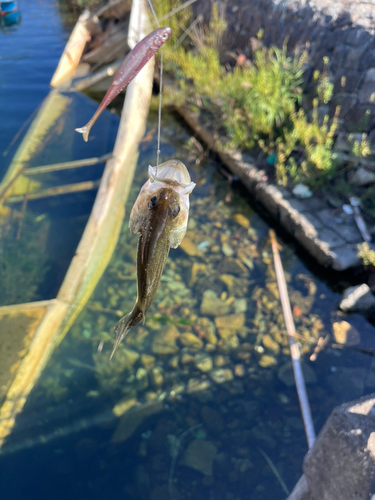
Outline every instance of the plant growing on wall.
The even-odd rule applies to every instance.
[[[257,146],[267,153],[276,155],[275,168],[277,181],[284,185],[288,182],[305,182],[314,188],[318,187],[334,174],[337,163],[332,149],[337,123],[338,109],[332,120],[327,116],[320,120],[319,113],[320,106],[329,102],[332,96],[333,86],[328,77],[326,59],[323,73],[315,72],[316,94],[310,119],[301,106],[303,90],[303,75],[308,56],[307,50],[288,57],[286,42],[281,49],[274,46],[270,48],[260,47],[255,51],[253,61],[245,65],[229,68],[220,64],[220,56],[224,51],[220,44],[225,35],[226,23],[213,2],[210,22],[206,30],[202,25],[194,30],[192,37],[194,44],[173,46],[173,42],[166,50],[167,67],[176,75],[178,89],[169,94],[169,99],[178,104],[184,102],[213,114],[213,123],[225,130],[229,140],[228,146],[239,148],[251,148]],[[180,36],[177,30],[176,39]]]
[[[367,242],[361,243],[363,244],[358,245],[358,256],[362,261],[363,265],[375,269],[375,250],[372,250]]]

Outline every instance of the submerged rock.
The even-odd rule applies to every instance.
[[[273,366],[277,364],[277,361],[275,357],[268,355],[263,355],[258,362],[258,363],[261,367],[266,368]]]
[[[287,362],[279,368],[277,376],[286,386],[290,387],[294,385],[294,378],[292,364],[291,362]],[[301,365],[304,378],[306,384],[313,384],[317,382],[317,378],[315,373],[313,369],[306,363],[302,362]]]
[[[223,252],[225,256],[230,257],[234,254],[234,251],[231,246],[227,243],[223,243],[222,248],[222,252]]]
[[[349,312],[369,312],[375,309],[375,297],[367,284],[361,284],[361,285],[350,287],[345,290],[343,295],[343,299],[339,306],[342,311]]]
[[[220,281],[221,281],[227,286],[229,294],[232,290],[235,283],[235,277],[232,275],[228,274],[224,274],[220,276]]]
[[[154,368],[151,372],[151,380],[154,386],[157,388],[161,387],[163,383],[163,373],[162,368],[158,367],[156,368]]]
[[[197,379],[191,378],[193,379],[189,379],[188,383],[187,392],[189,394],[193,394],[193,393],[205,391],[211,387],[211,382],[208,380],[203,380]]]
[[[178,356],[175,356],[170,359],[169,363],[168,363],[171,368],[176,369],[178,368],[179,358]]]
[[[222,263],[220,264],[219,271],[223,274],[232,274],[236,275],[241,276],[244,274],[247,274],[248,271],[244,264],[241,261],[241,260],[229,257],[226,257]]]
[[[149,371],[154,367],[155,361],[155,357],[147,354],[142,354],[140,360],[141,363],[144,368],[148,371]]]
[[[238,314],[234,314],[222,316],[215,317],[215,324],[218,329],[232,330],[233,332],[237,331],[243,327],[245,323],[245,316],[242,312]]]
[[[188,353],[183,353],[181,357],[181,363],[184,365],[194,362],[194,356]]]
[[[211,442],[199,439],[196,439],[190,443],[184,455],[184,464],[188,467],[192,468],[200,472],[205,475],[211,476],[213,471],[213,463],[217,450],[216,446]]]
[[[194,349],[202,349],[204,344],[202,340],[200,339],[195,335],[192,333],[188,332],[180,335],[180,340],[183,345],[183,346]]]
[[[164,406],[162,401],[158,400],[159,401],[154,401],[141,405],[134,406],[121,417],[118,425],[114,433],[111,438],[111,442],[119,443],[127,440],[143,422],[147,418],[154,414],[163,411]]]
[[[216,293],[212,290],[206,290],[203,294],[202,302],[200,307],[200,311],[202,315],[215,316],[219,314],[227,314],[230,310],[230,305],[228,305],[220,299]]]
[[[137,404],[138,404],[137,399],[133,398],[125,398],[117,403],[113,408],[113,413],[118,417],[119,417],[126,413],[129,409]]]
[[[182,241],[180,245],[181,250],[183,250],[187,255],[192,256],[202,256],[203,254],[197,247],[189,238],[188,236],[185,236]]]
[[[234,221],[246,229],[248,229],[250,226],[250,220],[242,214],[240,213],[236,213],[233,217]]]
[[[346,321],[339,321],[332,324],[333,334],[334,338],[337,343],[345,345],[352,346],[359,344],[360,340],[360,335],[357,329],[352,326],[351,324]]]
[[[280,300],[280,298],[278,286],[277,282],[267,282],[266,285],[266,287],[271,293],[275,299]]]
[[[236,299],[234,302],[234,312],[237,314],[241,313],[245,313],[247,310],[247,300],[244,298],[240,298],[242,299]]]
[[[224,357],[223,355],[219,354],[220,355],[216,355],[214,359],[214,363],[215,367],[220,367],[224,366],[229,363],[229,362],[228,358]]]
[[[179,332],[174,325],[169,325],[168,327],[164,328],[156,334],[153,340],[152,347],[152,352],[156,354],[173,354],[179,351],[176,341],[179,336]]]
[[[221,384],[227,382],[232,381],[234,377],[232,371],[228,368],[216,368],[210,372],[210,376],[217,384]]]
[[[206,405],[207,406],[203,406],[200,413],[203,421],[208,430],[220,434],[224,429],[224,421],[220,414],[216,410],[211,407]]]
[[[197,368],[201,371],[205,373],[205,372],[209,372],[213,367],[213,361],[211,357],[208,354],[204,353],[199,353],[194,357],[194,361]]]
[[[197,323],[196,329],[202,339],[203,336],[207,342],[211,344],[216,345],[218,340],[215,333],[217,331],[213,322],[207,318],[199,318],[198,322]]]
[[[246,373],[246,372],[245,368],[243,364],[236,364],[234,370],[236,376],[239,377],[244,377]]]
[[[137,390],[141,391],[146,389],[148,386],[148,375],[146,369],[142,367],[141,367],[137,369],[136,376],[135,375],[136,380],[136,384]]]
[[[262,339],[263,345],[269,350],[270,350],[276,355],[279,353],[280,349],[280,347],[278,343],[273,339],[271,335],[267,334],[265,334]]]

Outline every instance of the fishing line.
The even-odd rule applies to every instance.
[[[158,127],[157,146],[157,150],[156,167],[158,167],[159,163],[160,152],[161,132],[161,116],[162,98],[162,94],[163,72],[163,48],[161,48],[160,69],[160,74],[159,95],[158,117]],[[156,174],[157,176],[157,171]]]
[[[159,94],[158,117],[158,129],[157,140],[156,163],[156,169],[158,166],[161,152],[160,148],[161,138],[161,115],[162,101],[163,79],[163,47],[161,47],[160,52],[160,66],[159,89]],[[196,1],[197,0],[189,0],[176,9],[174,9],[165,16],[160,19],[160,21],[168,19],[173,15],[178,12],[182,10]],[[160,23],[158,19],[155,11],[152,4],[151,0],[147,0],[149,5],[152,13],[155,19],[157,26],[160,27]]]
[[[14,136],[2,154],[5,158],[7,156],[9,152],[12,147],[17,141],[20,136],[27,126],[35,116],[38,111],[39,110],[46,99],[43,99],[43,100],[24,122]]]
[[[156,163],[156,169],[159,164],[160,153],[161,131],[161,118],[162,96],[162,91],[163,69],[163,47],[161,47],[160,52],[160,73],[159,94],[158,117],[158,127],[157,140]],[[160,24],[155,11],[152,4],[151,0],[147,0],[149,5],[156,22],[157,26],[160,27]],[[156,174],[157,176],[157,171]]]
[[[189,6],[197,1],[198,0],[189,0],[183,4],[179,7],[174,9],[166,15],[161,18],[160,21],[163,21],[170,18],[171,16]]]
[[[160,27],[160,24],[155,11],[152,4],[151,0],[148,0],[148,3],[154,17],[156,22],[157,26]]]
[[[184,39],[188,36],[193,29],[198,23],[199,22],[203,20],[203,16],[204,15],[200,14],[187,29],[188,30],[185,30],[183,35],[178,39],[173,48],[175,48],[181,44]]]
[[[180,445],[185,436],[193,431],[198,428],[202,427],[204,425],[201,423],[191,427],[181,434],[177,439],[175,443],[171,465],[169,474],[168,485],[169,492],[171,500],[173,500],[174,496],[173,491],[173,479],[176,462]]]

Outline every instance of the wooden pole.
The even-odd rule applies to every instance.
[[[96,157],[79,160],[72,161],[41,166],[32,168],[29,168],[24,171],[24,175],[30,176],[59,171],[83,167],[92,166],[97,164],[105,162],[112,157],[112,153],[109,153],[100,157]]]
[[[46,189],[42,191],[19,196],[12,196],[6,199],[7,204],[11,204],[23,202],[26,195],[28,200],[29,201],[62,195],[98,189],[100,184],[100,180],[96,181],[89,181],[50,188]]]
[[[42,372],[56,345],[64,336],[86,303],[103,273],[112,255],[119,236],[125,211],[125,205],[131,186],[139,152],[138,147],[144,135],[151,96],[154,70],[154,62],[152,58],[128,86],[120,124],[112,157],[107,162],[90,216],[81,239],[56,299],[51,301],[35,331],[29,348],[19,363],[0,409],[0,449],[12,430],[17,416],[21,412],[29,394]],[[134,26],[132,31],[138,33],[136,43],[151,31],[144,0],[133,0],[133,5],[142,5],[132,17]]]
[[[73,83],[73,88],[77,91],[81,91],[93,86],[94,85],[109,77],[112,77],[120,66],[123,60],[123,59],[110,64],[101,70],[78,80]],[[116,51],[118,48],[116,46]]]
[[[300,359],[300,352],[295,337],[295,328],[287,288],[285,277],[279,251],[281,248],[276,239],[275,231],[270,230],[270,236],[278,286],[285,323],[288,335],[293,370],[295,383],[300,404],[305,431],[309,448],[313,445],[316,437],[304,379]]]

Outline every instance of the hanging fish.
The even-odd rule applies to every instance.
[[[84,127],[75,129],[78,132],[83,134],[83,139],[87,142],[89,133],[92,126],[103,111],[109,104],[135,77],[150,59],[156,54],[158,50],[171,36],[171,29],[168,27],[163,27],[155,30],[138,43],[129,53],[125,58],[122,64],[115,75],[112,83],[97,110],[91,119]]]
[[[119,345],[130,329],[145,318],[147,312],[154,298],[169,252],[170,248],[178,248],[186,232],[189,212],[189,195],[195,187],[195,183],[191,182],[189,172],[183,163],[178,160],[170,160],[154,168],[150,166],[148,170],[149,179],[143,186],[131,211],[129,225],[130,231],[140,235],[138,244],[137,263],[137,299],[132,311],[121,319],[115,327],[116,339],[111,358]]]

